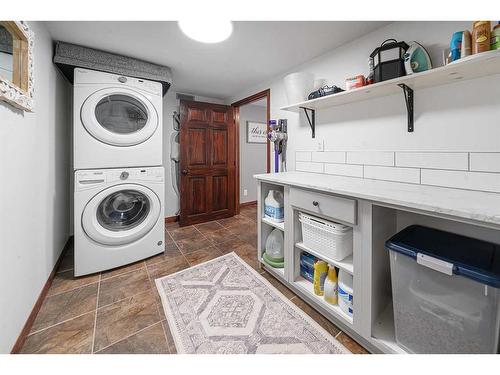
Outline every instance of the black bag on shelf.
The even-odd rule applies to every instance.
[[[395,39],[387,39],[377,48],[370,55],[374,62],[374,83],[383,81],[399,77],[406,75],[404,63],[404,54],[409,47],[408,44],[403,41],[399,42]]]
[[[317,90],[310,93],[308,97],[308,100],[315,99],[321,97],[330,95],[335,94],[341,92],[345,91],[344,90],[334,85],[332,86],[326,86],[322,87]]]

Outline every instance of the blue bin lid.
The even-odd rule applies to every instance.
[[[500,245],[456,234],[417,225],[412,225],[399,232],[390,239],[386,241],[385,245],[388,250],[394,251],[410,257],[416,260],[418,252],[453,264],[453,274],[459,275],[500,289]]]

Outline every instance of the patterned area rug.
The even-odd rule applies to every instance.
[[[207,262],[156,280],[156,284],[160,294],[165,312],[175,343],[178,353],[194,354],[297,353],[317,354],[322,353],[339,354],[348,352],[346,348],[306,314],[285,297],[265,279],[249,266],[234,253],[230,253]]]

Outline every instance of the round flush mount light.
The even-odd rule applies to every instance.
[[[223,21],[209,22],[197,20],[193,20],[191,21],[178,21],[178,24],[182,32],[190,38],[199,42],[208,43],[218,43],[224,41],[232,34],[233,28],[231,21]]]

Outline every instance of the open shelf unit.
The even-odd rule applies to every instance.
[[[352,275],[354,271],[353,262],[353,256],[351,255],[340,261],[333,260],[332,258],[327,257],[316,251],[310,248],[305,246],[302,242],[299,242],[294,245],[298,248],[316,257],[321,259],[330,264],[334,265],[339,268],[347,272]]]
[[[500,74],[500,50],[494,50],[469,56],[444,66],[418,73],[408,75],[339,93],[301,102],[282,107],[281,110],[296,112],[304,111],[314,134],[315,126],[315,111],[350,103],[360,102],[366,100],[395,94],[404,92],[409,117],[408,119],[409,131],[413,131],[410,127],[410,119],[413,126],[413,90],[445,85],[459,81],[466,80],[488,76],[496,74]],[[310,111],[311,117],[308,116]]]
[[[299,276],[294,282],[294,284],[297,288],[305,293],[311,297],[315,301],[324,308],[338,318],[351,325],[353,324],[353,318],[342,311],[338,305],[332,305],[325,301],[323,296],[319,296],[314,293],[313,287],[313,283]]]
[[[276,222],[272,220],[265,217],[262,217],[262,222],[273,227],[282,230],[280,231],[284,231],[285,225],[284,227],[284,222]]]

